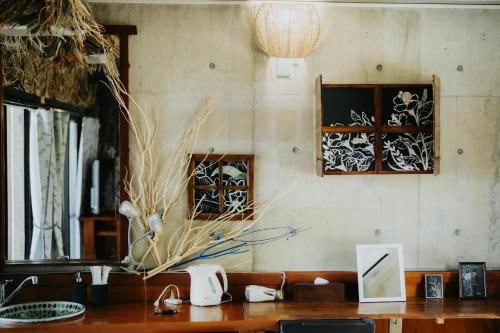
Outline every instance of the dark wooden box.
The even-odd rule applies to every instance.
[[[294,301],[341,301],[345,300],[345,287],[344,283],[340,282],[331,282],[326,285],[316,285],[310,282],[298,282],[294,284]]]

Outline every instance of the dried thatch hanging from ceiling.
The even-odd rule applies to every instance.
[[[42,97],[50,97],[58,91],[66,89],[60,85],[54,86],[49,79],[61,79],[62,74],[75,73],[75,80],[82,77],[82,72],[103,69],[108,77],[112,89],[122,90],[115,62],[116,52],[109,40],[104,37],[102,27],[94,19],[85,0],[2,0],[0,4],[0,40],[4,62],[4,82],[8,85],[13,83],[27,92],[34,93]],[[98,66],[86,64],[85,57],[92,54],[103,54],[105,61]],[[92,101],[80,99],[79,106],[86,106]],[[64,93],[68,98],[74,94],[71,90]]]

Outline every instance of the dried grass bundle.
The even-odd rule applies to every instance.
[[[95,21],[86,2],[82,0],[23,0],[19,1],[5,0],[0,3],[0,42],[9,50],[3,52],[4,62],[10,64],[6,69],[11,69],[12,73],[7,73],[6,85],[13,81],[16,76],[25,81],[31,77],[35,78],[35,88],[29,91],[37,91],[38,96],[47,97],[51,90],[48,86],[44,86],[42,77],[48,78],[59,72],[73,71],[75,67],[80,67],[82,71],[93,69],[85,63],[85,55],[95,53],[105,53],[107,61],[102,66],[110,81],[113,81],[112,87],[120,86],[119,75],[116,63],[117,52],[110,41],[103,34],[103,27]],[[21,25],[26,25],[29,33],[17,35],[9,29]],[[36,58],[36,63],[31,65],[26,60]],[[80,105],[89,103],[91,101],[83,101]],[[74,93],[67,93],[67,95],[74,95]]]

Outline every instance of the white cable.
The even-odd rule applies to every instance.
[[[219,303],[221,304],[229,302],[233,301],[232,300],[232,295],[227,292],[223,292],[223,294],[225,294],[229,296],[230,298],[228,300],[222,301]]]
[[[160,303],[160,301],[164,295],[168,290],[170,288],[174,286],[177,292],[177,296],[180,300],[180,294],[179,290],[177,286],[173,284],[168,284],[163,290],[158,298],[154,303],[155,308],[156,307],[159,307]]]

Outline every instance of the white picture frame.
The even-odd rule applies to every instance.
[[[358,284],[359,302],[402,302],[406,301],[406,294],[404,268],[403,250],[401,244],[362,244],[356,246]]]

